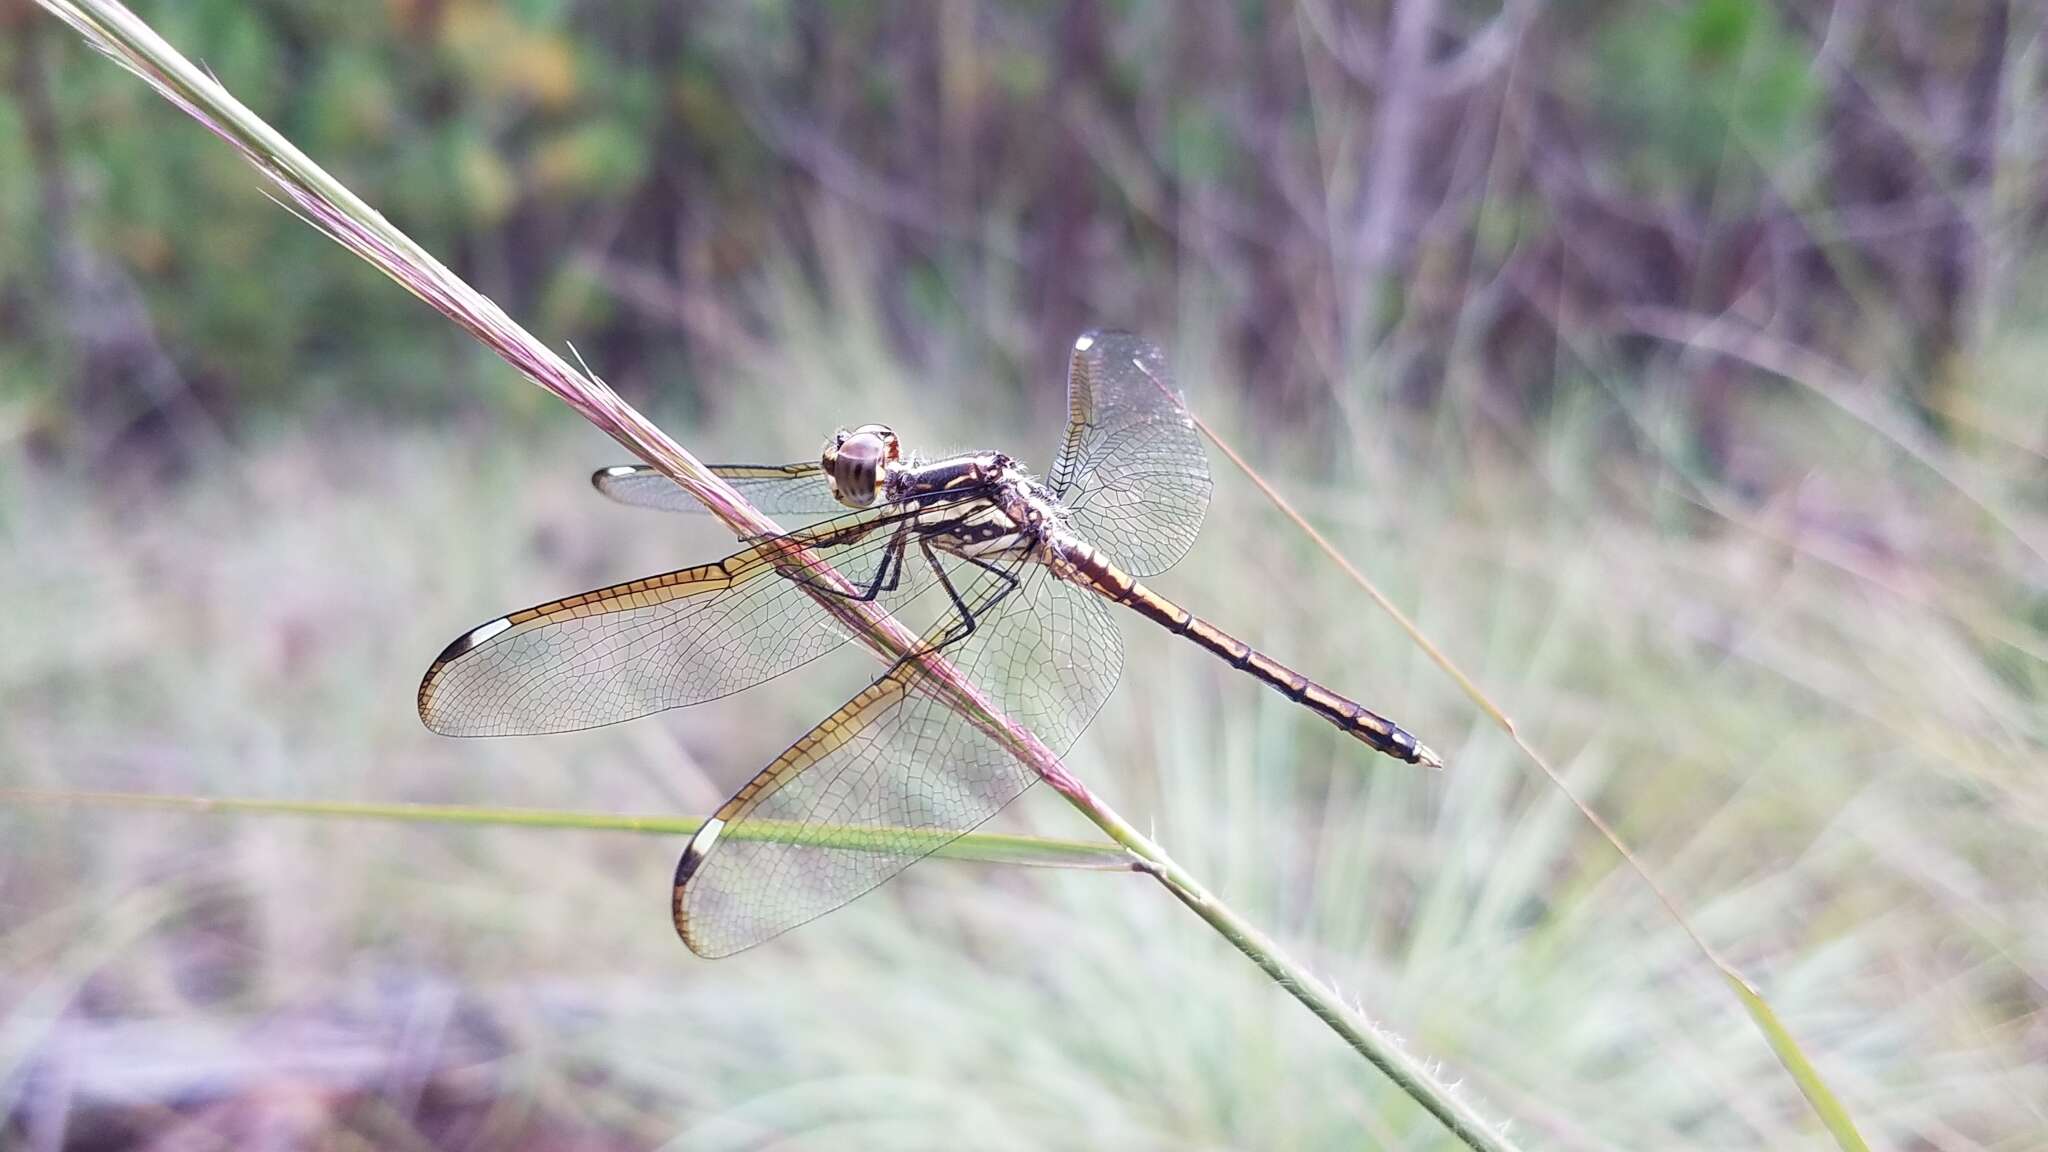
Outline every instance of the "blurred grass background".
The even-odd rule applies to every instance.
[[[1043,467],[1058,427],[1063,349],[1089,323],[1134,327],[1161,341],[1192,399],[1497,696],[1774,1004],[1879,1148],[2048,1148],[2048,799],[2041,780],[2048,520],[2043,514],[2042,12],[2007,4],[1599,3],[739,5],[186,0],[136,9],[272,122],[545,338],[567,341],[707,459],[806,459],[832,426],[881,418],[927,447],[1001,446]],[[927,863],[858,904],[739,959],[705,964],[677,945],[663,911],[676,844],[627,836],[0,808],[0,1147],[1444,1147],[1443,1133],[1220,942],[1140,879]],[[394,288],[267,203],[240,160],[20,0],[0,0],[0,589],[0,785],[704,813],[871,671],[852,653],[734,700],[596,732],[525,741],[440,741],[417,726],[411,688],[448,637],[505,609],[723,554],[714,526],[606,506],[581,479],[617,451]],[[1404,722],[1453,762],[1440,779],[1388,767],[1186,646],[1132,627],[1126,680],[1071,762],[1192,869],[1464,1082],[1528,1147],[1826,1147],[1826,1138],[1736,1003],[1614,855],[1425,661],[1246,487],[1223,469],[1203,541],[1161,589]],[[1065,806],[1028,795],[1003,825],[1082,836]]]

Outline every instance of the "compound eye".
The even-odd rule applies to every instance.
[[[890,427],[880,424],[865,424],[844,435],[846,440],[861,441],[868,441],[877,445],[885,461],[897,461],[900,457],[900,444],[897,436]]]
[[[887,445],[877,437],[862,434],[851,437],[839,445],[838,459],[844,463],[872,470],[878,469],[889,457]]]
[[[840,445],[832,469],[835,498],[851,507],[862,508],[872,505],[880,494],[884,466],[888,458],[887,445],[877,437],[865,434],[855,434]]]
[[[870,424],[851,430],[840,429],[825,446],[821,456],[821,465],[829,480],[833,496],[839,502],[853,508],[865,508],[875,503],[885,492],[888,466],[900,458],[899,442],[893,431],[882,425]]]

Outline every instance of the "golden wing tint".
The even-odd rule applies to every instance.
[[[947,692],[913,660],[896,666],[802,737],[721,808],[692,839],[678,867],[672,909],[678,934],[699,955],[718,957],[742,950],[843,905],[995,814],[1037,779],[1030,769],[951,706]],[[975,624],[971,633],[942,650],[960,674],[1011,720],[1029,728],[1056,754],[1068,749],[1105,700],[1121,672],[1122,644],[1099,597],[1054,578],[1038,565],[1015,564],[1002,573],[954,566],[950,576]],[[924,635],[923,645],[936,648],[963,619],[957,608]]]
[[[481,625],[452,642],[431,665],[417,692],[419,714],[428,728],[446,735],[487,736],[560,732],[599,726],[730,695],[797,667],[844,643],[845,637],[799,582],[813,578],[789,559],[797,549],[807,549],[885,607],[898,608],[932,583],[927,565],[901,563],[906,526],[918,509],[892,507],[851,515],[757,544],[718,562],[624,583],[532,607]]]

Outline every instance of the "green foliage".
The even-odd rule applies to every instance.
[[[1295,389],[1289,373],[1331,358],[1337,344],[1384,342],[1402,400],[1425,404],[1448,388],[1447,364],[1478,348],[1484,387],[1530,412],[1560,383],[1556,321],[1643,304],[1716,310],[1770,291],[1756,282],[1820,250],[1826,257],[1771,314],[1858,368],[1939,363],[1964,338],[1972,281],[1956,278],[1947,245],[1831,239],[1836,201],[1879,223],[1943,161],[1894,142],[1943,140],[1949,121],[1846,134],[1820,116],[1824,87],[1813,32],[1768,0],[1446,8],[1405,93],[1383,84],[1391,9],[1239,3],[1189,23],[1161,5],[999,0],[953,6],[614,3],[596,7],[557,0],[313,0],[285,5],[185,0],[144,10],[287,134],[517,315],[588,325],[547,335],[575,341],[630,393],[722,385],[782,278],[896,318],[890,340],[923,352],[959,339],[995,347],[1006,379],[1041,379],[1045,353],[1090,321],[1154,327],[1199,306],[1243,379],[1272,382],[1273,406],[1325,428],[1342,391],[1321,375]],[[29,156],[20,128],[20,86],[0,92],[1,339],[42,351],[19,384],[58,423],[75,375],[56,316],[79,309],[52,280],[40,178],[53,165],[72,187],[68,234],[142,292],[162,350],[227,419],[293,409],[308,383],[330,379],[396,415],[440,409],[390,364],[438,364],[447,336],[412,302],[354,269],[254,195],[253,181],[204,134],[172,121],[128,77],[83,62],[75,45],[30,23],[49,57],[57,155]],[[1957,109],[1986,55],[1973,24],[1917,16],[1917,38],[1850,37],[1834,66],[1856,70],[1891,108]],[[1566,265],[1567,307],[1528,291],[1474,293]],[[1386,100],[1416,98],[1410,142],[1379,140]],[[832,249],[847,228],[876,234],[858,269]],[[1696,243],[1725,223],[1774,250]],[[1599,260],[1580,261],[1589,227],[1599,229]],[[1373,175],[1389,164],[1406,174],[1383,188]],[[1493,36],[1517,12],[1534,23]]]
[[[629,192],[640,180],[648,164],[645,134],[628,126],[605,120],[593,120],[549,133],[534,149],[529,183],[541,196],[574,202],[589,199],[603,200]]]
[[[626,206],[639,194],[649,166],[657,88],[651,77],[584,39],[561,3],[451,3],[432,20],[412,5],[307,4],[278,10],[204,0],[145,11],[173,41],[187,45],[234,91],[432,247],[455,256],[493,250],[523,213],[547,205],[575,211]],[[38,25],[65,168],[75,193],[76,238],[143,293],[159,341],[230,410],[257,416],[336,386],[400,410],[433,411],[446,405],[446,392],[412,385],[449,345],[443,324],[264,201],[252,175],[206,134],[176,122],[130,78],[89,60],[68,36]],[[0,98],[0,291],[60,314],[67,305],[43,274],[53,243],[40,230],[42,165],[29,155],[18,102]],[[603,325],[614,313],[584,276],[554,274],[549,267],[570,254],[574,234],[556,233],[528,291],[515,290],[507,303],[538,302],[550,316]],[[64,394],[68,370],[46,354],[9,377],[51,419]],[[0,342],[57,347],[40,329],[0,312]],[[699,117],[731,132],[730,110]]]
[[[1627,176],[1647,191],[1699,191],[1726,177],[1729,160],[1739,158],[1738,177],[1754,187],[1760,173],[1777,171],[1797,150],[1811,143],[1820,93],[1809,46],[1788,31],[1770,0],[1689,0],[1685,3],[1629,5],[1601,31],[1595,62],[1597,91],[1603,116],[1629,141],[1622,167]]]
[[[590,331],[601,327],[611,320],[616,310],[616,300],[586,267],[572,263],[555,269],[550,276],[539,302],[536,327],[545,331]]]
[[[1232,140],[1215,114],[1210,110],[1198,107],[1187,107],[1178,110],[1173,118],[1170,146],[1174,169],[1182,179],[1191,183],[1214,181],[1231,172],[1239,158]]]

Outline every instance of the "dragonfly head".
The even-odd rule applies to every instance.
[[[868,424],[849,431],[840,429],[826,445],[822,457],[822,467],[830,482],[834,498],[849,507],[864,508],[872,505],[882,495],[888,467],[900,459],[900,446],[896,434],[885,425]]]

